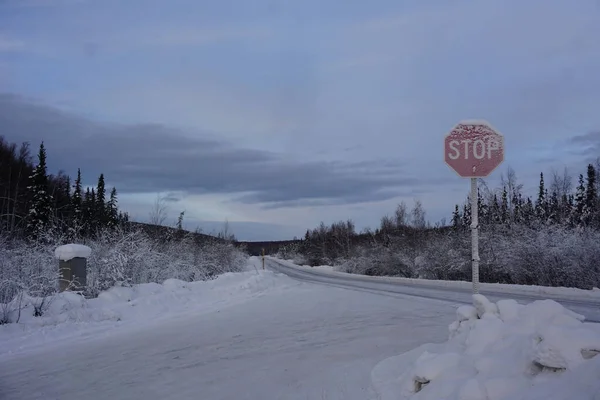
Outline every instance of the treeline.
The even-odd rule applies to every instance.
[[[159,198],[149,216],[151,224],[131,223],[127,214],[119,211],[116,188],[107,189],[104,177],[101,173],[94,187],[84,187],[80,169],[74,182],[63,172],[53,175],[47,173],[45,146],[41,144],[34,164],[26,143],[18,147],[0,138],[0,324],[18,322],[22,311],[30,304],[35,311],[35,316],[43,316],[58,288],[58,265],[54,257],[55,247],[70,242],[84,244],[93,249],[87,263],[87,284],[83,295],[93,297],[113,286],[124,286],[152,282],[161,283],[171,278],[189,281],[212,279],[223,273],[243,270],[247,259],[243,247],[239,248],[234,245],[235,238],[226,224],[221,232],[213,236],[184,231],[182,211],[175,227],[164,226],[167,216],[166,202]]]
[[[579,174],[575,188],[568,171],[553,172],[551,182],[547,186],[542,173],[536,197],[523,195],[523,185],[518,182],[515,171],[509,168],[499,187],[490,189],[484,179],[478,182],[478,205],[480,228],[480,277],[482,281],[491,282],[589,288],[600,286],[600,163],[587,165],[586,174]],[[357,233],[352,221],[341,221],[328,226],[323,223],[318,227],[307,231],[302,241],[282,247],[279,256],[309,265],[335,265],[342,271],[371,275],[386,275],[428,279],[471,280],[470,240],[471,204],[468,196],[464,204],[456,205],[449,224],[445,219],[433,225],[427,222],[425,210],[418,199],[410,211],[405,203],[399,204],[393,215],[384,216],[376,229]]]
[[[495,191],[488,190],[483,180],[480,185],[483,189],[478,191],[478,214],[480,224],[495,225],[518,225],[535,226],[562,225],[570,227],[591,227],[596,229],[600,228],[600,162],[595,166],[589,163],[585,176],[579,173],[577,185],[573,194],[572,189],[572,178],[566,169],[560,174],[555,171],[549,189],[545,183],[544,174],[540,172],[540,179],[536,199],[529,197],[524,198],[522,194],[522,185],[517,183],[515,172],[509,168],[507,178],[502,178],[502,187]],[[461,208],[456,204],[452,219],[452,226],[456,228],[468,228],[471,223],[471,202],[467,200]]]
[[[35,165],[32,159],[29,144],[24,142],[19,148],[16,144],[9,143],[0,135],[0,234],[6,234],[14,238],[27,238],[33,240],[43,240],[45,236],[60,233],[71,239],[82,236],[92,237],[105,228],[115,228],[129,220],[128,215],[119,211],[116,187],[112,187],[108,195],[103,173],[99,175],[96,187],[83,187],[80,169],[73,185],[70,177],[61,171],[56,175],[48,174],[46,162],[47,156],[44,142],[40,144]]]

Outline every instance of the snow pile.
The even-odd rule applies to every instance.
[[[55,249],[55,257],[62,261],[69,261],[74,258],[88,258],[91,254],[91,248],[87,246],[78,244],[68,244],[60,246]]]
[[[384,361],[375,368],[372,375],[374,385],[384,399],[440,400],[493,400],[600,399],[600,357],[595,357],[600,351],[600,325],[583,322],[584,318],[551,300],[539,300],[524,306],[513,300],[503,300],[493,303],[482,295],[473,295],[473,305],[460,306],[456,312],[456,319],[449,327],[450,334],[448,342],[441,344],[427,344],[405,354]]]
[[[20,315],[11,315],[13,322],[19,318],[19,323],[0,324],[0,354],[13,352],[50,342],[58,341],[77,336],[93,335],[101,330],[112,331],[117,327],[148,328],[150,324],[167,323],[169,319],[176,317],[186,318],[203,314],[248,301],[253,298],[278,291],[288,290],[290,286],[300,284],[291,279],[269,271],[253,270],[239,273],[226,273],[213,280],[190,282],[173,279],[166,280],[163,284],[151,283],[135,285],[130,287],[114,287],[100,294],[97,298],[87,299],[75,293],[65,292],[46,298],[36,298],[24,296],[20,299],[20,307],[13,307],[16,314],[20,308]],[[43,311],[42,316],[34,316],[36,308]]]

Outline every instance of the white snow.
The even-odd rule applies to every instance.
[[[600,357],[596,357],[600,349],[600,325],[581,322],[583,318],[551,300],[541,300],[523,306],[512,300],[504,300],[493,303],[481,295],[473,295],[473,306],[460,306],[456,312],[456,319],[449,327],[449,340],[440,344],[427,344],[402,355],[384,360],[372,372],[372,382],[382,399],[444,400],[539,400],[554,399],[569,400],[600,399]]]
[[[87,246],[78,244],[67,244],[57,247],[55,250],[55,257],[62,261],[68,261],[74,258],[88,258],[91,254],[91,248]]]
[[[523,294],[540,295],[557,298],[577,300],[582,299],[587,300],[587,299],[600,301],[600,290],[596,288],[593,290],[587,290],[575,288],[561,287],[553,287],[529,285],[502,284],[496,283],[480,283],[480,290],[494,292],[510,294]],[[353,274],[336,271],[334,267],[330,266],[326,268],[322,266],[317,268],[319,273],[342,277],[346,279],[368,280],[400,283],[404,285],[431,287],[438,287],[465,290],[471,290],[472,286],[472,282],[462,281],[451,281],[396,277],[382,276],[370,276]],[[289,260],[285,260],[269,257],[271,259],[288,267],[301,269],[307,271],[316,269],[306,265],[301,266]]]
[[[96,298],[88,299],[71,292],[65,292],[46,298],[47,304],[43,316],[34,318],[34,306],[41,304],[41,298],[23,297],[21,305],[20,322],[0,326],[0,354],[13,353],[78,337],[92,336],[101,331],[110,331],[129,326],[138,326],[144,324],[158,324],[169,318],[201,314],[244,302],[254,297],[283,290],[298,283],[284,276],[277,276],[272,272],[253,268],[247,272],[235,273],[226,273],[210,281],[187,282],[169,278],[163,284],[151,283],[136,285],[129,287],[114,287],[102,293]],[[16,316],[12,315],[10,320],[16,320]]]
[[[38,318],[29,317],[24,323],[0,326],[0,396],[3,400],[22,399],[126,399],[130,400],[177,399],[282,399],[291,400],[324,399],[362,400],[372,398],[370,372],[381,360],[428,342],[444,341],[446,327],[452,320],[453,304],[444,301],[395,296],[387,293],[368,293],[296,281],[281,274],[262,270],[256,258],[258,270],[222,276],[213,281],[194,284],[170,280],[161,285],[140,285],[133,288],[116,288],[93,300],[76,300],[69,311],[58,312],[67,321],[54,325],[56,315]],[[117,314],[122,320],[94,321],[87,313],[101,310]],[[49,325],[37,323],[45,318]]]

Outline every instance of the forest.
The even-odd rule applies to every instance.
[[[585,173],[578,174],[575,185],[568,170],[552,171],[549,183],[541,172],[535,198],[524,196],[523,185],[518,181],[516,172],[510,168],[502,174],[500,187],[490,188],[484,179],[478,180],[478,207],[480,231],[480,280],[484,282],[532,285],[576,287],[586,289],[600,286],[600,159],[594,164],[588,164]],[[351,220],[338,222],[308,230],[301,241],[283,246],[279,250],[279,257],[310,265],[334,265],[338,270],[350,273],[444,280],[471,280],[471,200],[467,197],[464,203],[455,205],[449,221],[443,220],[433,225],[427,222],[426,213],[420,201],[416,200],[410,211],[404,202],[400,203],[393,214],[382,217],[378,228],[357,233]]]
[[[58,263],[54,256],[56,246],[68,243],[77,243],[89,246],[92,250],[87,267],[87,286],[83,294],[87,297],[95,297],[102,291],[114,286],[129,286],[134,284],[153,282],[161,283],[169,277],[189,281],[211,279],[225,272],[242,270],[248,257],[234,242],[234,236],[225,231],[213,236],[183,230],[183,211],[174,227],[155,226],[165,222],[165,210],[159,198],[148,218],[157,225],[142,224],[129,221],[129,214],[119,211],[117,188],[106,188],[104,175],[100,173],[95,186],[84,186],[80,169],[74,181],[63,172],[53,175],[47,172],[47,155],[44,143],[40,144],[36,157],[31,156],[29,143],[18,145],[9,143],[0,136],[0,324],[18,322],[20,311],[28,302],[33,304],[37,316],[42,315],[47,310],[56,291],[59,274]]]

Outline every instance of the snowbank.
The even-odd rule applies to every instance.
[[[344,272],[335,271],[333,266],[326,268],[323,266],[317,268],[306,265],[301,266],[296,264],[289,260],[283,260],[270,257],[271,260],[279,263],[284,266],[337,276],[342,276],[347,279],[383,281],[400,283],[406,285],[436,288],[442,287],[468,291],[472,291],[472,283],[464,281],[451,281],[422,279],[382,276],[372,276],[352,274]],[[497,283],[480,283],[480,289],[489,293],[493,292],[509,294],[523,294],[540,295],[567,300],[575,300],[582,299],[596,300],[600,302],[600,289],[588,290],[575,288],[559,287],[552,287],[529,285],[501,284]]]
[[[55,249],[55,257],[62,261],[68,261],[74,258],[80,257],[81,258],[88,258],[91,254],[91,248],[87,246],[78,244],[68,244],[60,246]]]
[[[74,293],[64,292],[46,299],[43,316],[34,317],[35,306],[40,307],[42,299],[23,296],[19,323],[0,324],[0,355],[28,349],[52,342],[57,342],[69,338],[96,335],[101,331],[112,332],[119,331],[124,327],[139,329],[147,329],[153,324],[163,323],[170,318],[187,318],[219,310],[273,292],[286,290],[292,285],[300,284],[285,276],[268,271],[258,270],[252,267],[249,271],[237,273],[227,273],[209,281],[187,282],[169,278],[162,284],[152,283],[136,285],[129,287],[114,287],[100,294],[98,298],[88,299]],[[16,311],[11,317],[14,322],[17,316]]]
[[[456,312],[456,319],[449,327],[449,340],[442,344],[427,344],[405,354],[385,360],[376,366],[372,373],[373,385],[383,399],[440,400],[497,400],[600,399],[600,357],[595,357],[600,351],[600,325],[584,323],[583,317],[569,310],[552,300],[540,300],[523,306],[512,300],[501,300],[494,304],[482,295],[473,295],[473,304],[459,307]]]

